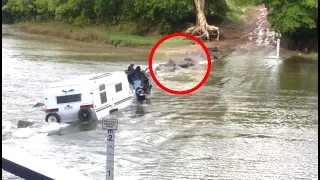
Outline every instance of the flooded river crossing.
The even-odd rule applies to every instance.
[[[151,105],[134,105],[110,115],[119,120],[119,126],[116,132],[115,179],[269,179],[318,179],[318,64],[311,62],[297,62],[258,58],[248,55],[234,55],[222,61],[215,61],[212,65],[211,74],[204,86],[192,94],[180,96],[169,94],[154,86]],[[95,123],[71,126],[57,125],[49,125],[44,122],[44,115],[42,111],[32,108],[35,103],[43,101],[43,89],[47,84],[72,76],[102,72],[108,72],[125,69],[131,61],[147,66],[148,53],[125,50],[118,48],[91,48],[86,45],[20,35],[2,34],[2,144],[44,159],[49,159],[66,168],[74,169],[93,179],[105,179],[106,151],[106,131],[101,128],[101,124]],[[18,120],[30,120],[37,121],[37,126],[32,128],[16,129]],[[2,171],[3,179],[16,179],[12,174]],[[172,84],[180,85],[172,80]],[[197,74],[193,72],[189,76]]]

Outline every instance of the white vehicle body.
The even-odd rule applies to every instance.
[[[134,95],[133,89],[131,89],[125,72],[115,72],[111,73],[103,73],[91,75],[84,75],[58,83],[50,84],[44,91],[46,119],[47,122],[69,123],[77,121],[81,121],[85,122],[89,121],[100,120],[111,112],[129,106],[132,102]]]

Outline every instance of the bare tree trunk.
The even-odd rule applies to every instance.
[[[205,0],[194,0],[196,9],[196,26],[191,27],[188,29],[187,29],[186,33],[194,35],[201,39],[204,37],[207,40],[209,40],[209,31],[215,31],[217,32],[217,36],[216,40],[219,41],[220,33],[219,28],[215,26],[211,25],[208,25],[205,15],[204,11],[205,5]]]

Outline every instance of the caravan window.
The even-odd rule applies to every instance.
[[[119,83],[115,85],[116,92],[118,92],[122,90],[122,83]]]
[[[81,101],[81,94],[76,94],[72,95],[58,96],[56,97],[57,101],[57,104],[68,103],[74,102],[78,102]]]
[[[105,84],[101,84],[100,86],[99,84],[99,91],[101,91],[105,90]]]
[[[100,93],[101,104],[103,104],[107,102],[107,95],[105,91]]]

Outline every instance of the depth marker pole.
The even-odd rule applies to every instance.
[[[106,180],[114,180],[114,148],[115,134],[115,130],[117,130],[118,122],[118,120],[116,119],[104,119],[102,125],[103,125],[103,129],[107,129],[107,149],[106,168]]]
[[[276,33],[277,40],[277,44],[276,55],[278,59],[280,56],[280,40],[281,34],[280,33]]]

